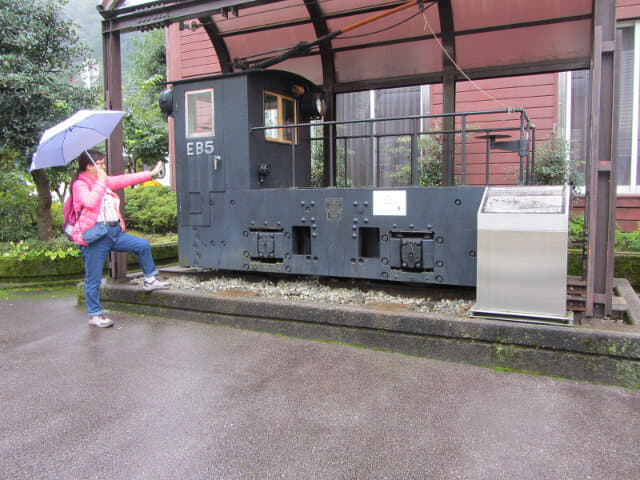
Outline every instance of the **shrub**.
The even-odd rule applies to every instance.
[[[616,252],[640,252],[640,230],[637,230],[633,232],[622,232],[617,225],[615,233],[615,246],[614,248]],[[570,217],[569,228],[569,248],[582,249],[584,241],[584,217],[581,215],[575,215]],[[640,228],[640,221],[638,227]]]
[[[0,243],[0,256],[16,258],[20,260],[44,257],[53,260],[60,258],[72,257],[76,257],[80,255],[80,250],[76,244],[69,241],[66,237],[63,236],[56,239],[47,241],[40,241],[34,238],[17,242],[12,242]]]
[[[582,172],[582,162],[576,161],[568,162],[569,147],[567,141],[563,138],[554,136],[551,140],[543,144],[536,150],[534,174],[535,184],[542,185],[557,185],[568,184],[574,189],[584,184],[584,180]]]
[[[33,187],[29,185],[23,176],[16,172],[6,171],[0,175],[0,221],[0,242],[17,241],[37,236],[37,223],[36,218],[37,198],[32,193]]]
[[[569,248],[581,249],[584,241],[584,217],[581,215],[571,215],[569,223]]]
[[[442,146],[440,134],[425,134],[418,136],[417,151],[418,185],[423,186],[437,186],[441,185],[442,179]],[[405,162],[410,159],[411,153],[411,137],[405,136],[397,139],[396,147],[392,148],[391,152],[396,158],[396,164],[393,172],[391,176],[394,186],[401,186],[410,185],[411,181],[411,165]]]
[[[52,237],[63,237],[64,235],[62,231],[63,217],[63,205],[57,202],[53,202],[51,207],[52,227]]]
[[[322,128],[318,126],[312,126],[312,135],[316,140],[311,141],[311,187],[322,187],[324,183],[324,147],[323,140],[319,140],[322,136]],[[345,154],[349,157],[353,156],[355,152],[351,149],[345,150],[344,144],[339,141],[336,145],[335,159],[336,163],[335,180],[335,186],[340,187],[353,187],[353,180],[346,177],[345,164]],[[338,126],[338,130],[343,130],[342,126]]]
[[[640,231],[638,230],[631,232],[622,232],[617,226],[615,234],[615,250],[619,251],[640,252]],[[640,229],[640,221],[638,226]]]
[[[133,189],[127,189],[125,197],[125,220],[128,227],[147,233],[168,233],[177,231],[177,206],[176,195],[169,187],[163,186],[155,182],[148,182]]]

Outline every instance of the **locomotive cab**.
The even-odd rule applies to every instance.
[[[306,122],[310,119],[309,109],[302,109],[317,97],[314,85],[303,78],[284,71],[267,71],[231,74],[177,83],[172,90],[171,109],[167,105],[166,97],[161,104],[166,112],[170,111],[175,120],[176,156],[182,160],[186,170],[179,175],[178,184],[185,187],[195,194],[193,180],[201,182],[199,193],[224,191],[230,189],[251,189],[301,187],[310,187],[310,157],[309,126],[288,126]],[[188,211],[199,210],[199,203],[205,201],[192,194]],[[258,132],[250,130],[256,126],[274,127]],[[292,169],[291,160],[291,149],[295,150],[296,162]]]

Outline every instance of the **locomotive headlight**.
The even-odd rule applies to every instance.
[[[161,111],[167,115],[172,115],[173,111],[173,89],[166,89],[160,93],[158,102],[160,107]]]
[[[302,97],[301,102],[301,112],[304,119],[315,119],[319,118],[323,116],[325,112],[325,102],[322,94],[317,92],[310,94],[306,94]]]
[[[319,117],[323,116],[325,112],[325,102],[321,95],[317,95],[315,98],[315,108]]]

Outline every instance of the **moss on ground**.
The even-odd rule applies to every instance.
[[[616,363],[616,377],[620,384],[624,386],[636,389],[640,389],[640,363],[631,361],[621,360]]]
[[[20,288],[22,287],[0,289],[0,301],[15,298],[27,298],[36,300],[40,299],[44,296],[47,298],[57,298],[77,295],[76,286],[61,286],[59,287],[32,287]]]

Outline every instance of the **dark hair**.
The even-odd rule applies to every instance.
[[[91,149],[87,151],[82,152],[78,158],[78,168],[76,172],[73,176],[70,183],[70,196],[73,197],[73,185],[74,183],[82,172],[86,171],[87,166],[92,163],[99,160],[104,159],[104,154],[100,151]]]
[[[104,159],[104,154],[97,150],[89,150],[83,152],[78,158],[78,174],[81,172],[86,171],[87,166],[98,160]]]

